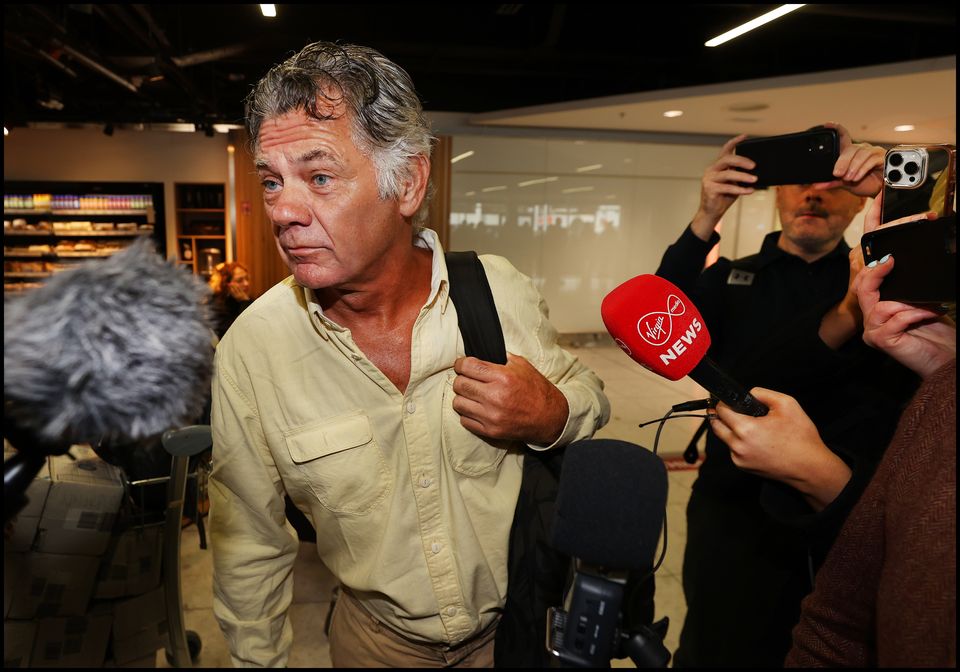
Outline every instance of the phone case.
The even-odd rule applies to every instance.
[[[954,212],[955,174],[955,146],[946,144],[926,145],[897,145],[885,154],[884,169],[883,202],[881,221],[885,223],[905,217],[934,210],[940,218]]]
[[[956,301],[956,220],[955,213],[935,220],[921,220],[893,225],[883,226],[862,236],[861,243],[866,264],[879,259],[888,254],[893,254],[895,264],[893,270],[884,279],[880,287],[881,300],[892,300],[910,303],[937,304]]]
[[[834,128],[823,128],[796,133],[742,140],[735,148],[736,154],[750,158],[757,164],[751,172],[758,177],[757,182],[749,185],[758,188],[786,184],[808,184],[832,181],[834,167],[839,156],[839,134]]]

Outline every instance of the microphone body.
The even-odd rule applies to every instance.
[[[769,409],[754,397],[741,385],[708,357],[704,357],[691,371],[689,377],[710,392],[712,396],[728,405],[735,411],[742,414],[758,417],[766,415]]]
[[[667,280],[654,275],[640,275],[625,282],[608,294],[602,302],[601,313],[606,328],[626,354],[649,370],[670,380],[677,380],[688,375],[716,398],[740,413],[756,416],[766,415],[768,409],[706,355],[711,343],[710,335],[702,316],[689,298],[678,288]]]
[[[548,613],[548,649],[567,667],[605,667],[625,649],[636,661],[635,655],[665,666],[670,656],[662,644],[662,635],[642,626],[639,632],[625,632],[622,610],[629,572],[634,572],[649,580],[665,514],[667,494],[667,474],[662,461],[646,449],[629,442],[599,439],[575,442],[566,448],[558,493],[556,514],[551,532],[551,543],[559,551],[575,557],[575,574],[562,608],[551,608]],[[634,643],[633,650],[624,640]]]

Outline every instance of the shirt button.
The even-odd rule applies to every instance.
[[[430,486],[432,482],[433,481],[429,478],[423,477],[419,482],[419,483],[422,488],[426,488]]]
[[[412,414],[416,411],[416,406],[415,402],[411,400],[407,402],[407,404],[406,408],[408,413]]]
[[[441,550],[441,544],[434,542],[431,547],[432,552],[435,554],[439,553]]]
[[[456,607],[451,606],[446,609],[446,613],[449,617],[453,617],[457,614],[457,610]]]
[[[362,358],[362,356],[358,354],[354,353],[352,356],[352,358],[356,361],[360,361]]]

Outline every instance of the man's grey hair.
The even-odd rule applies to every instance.
[[[380,199],[397,198],[410,169],[410,159],[419,155],[430,156],[433,138],[411,79],[405,70],[372,48],[316,41],[272,69],[260,80],[245,100],[246,123],[254,155],[259,148],[259,133],[264,120],[293,111],[302,111],[321,121],[333,119],[335,115],[327,114],[330,105],[344,104],[350,116],[353,140],[361,151],[370,156],[376,169]],[[425,224],[432,185],[428,185],[428,191],[413,219],[416,225]]]

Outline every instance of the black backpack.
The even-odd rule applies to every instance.
[[[522,481],[509,539],[508,572],[508,588],[504,610],[495,637],[495,668],[550,667],[551,657],[545,648],[547,608],[561,606],[571,567],[571,557],[554,550],[548,540],[555,511],[564,449],[552,449],[548,451],[525,450]],[[475,252],[446,252],[451,297],[457,309],[459,326],[467,355],[504,365],[507,360],[501,325],[484,269]]]

